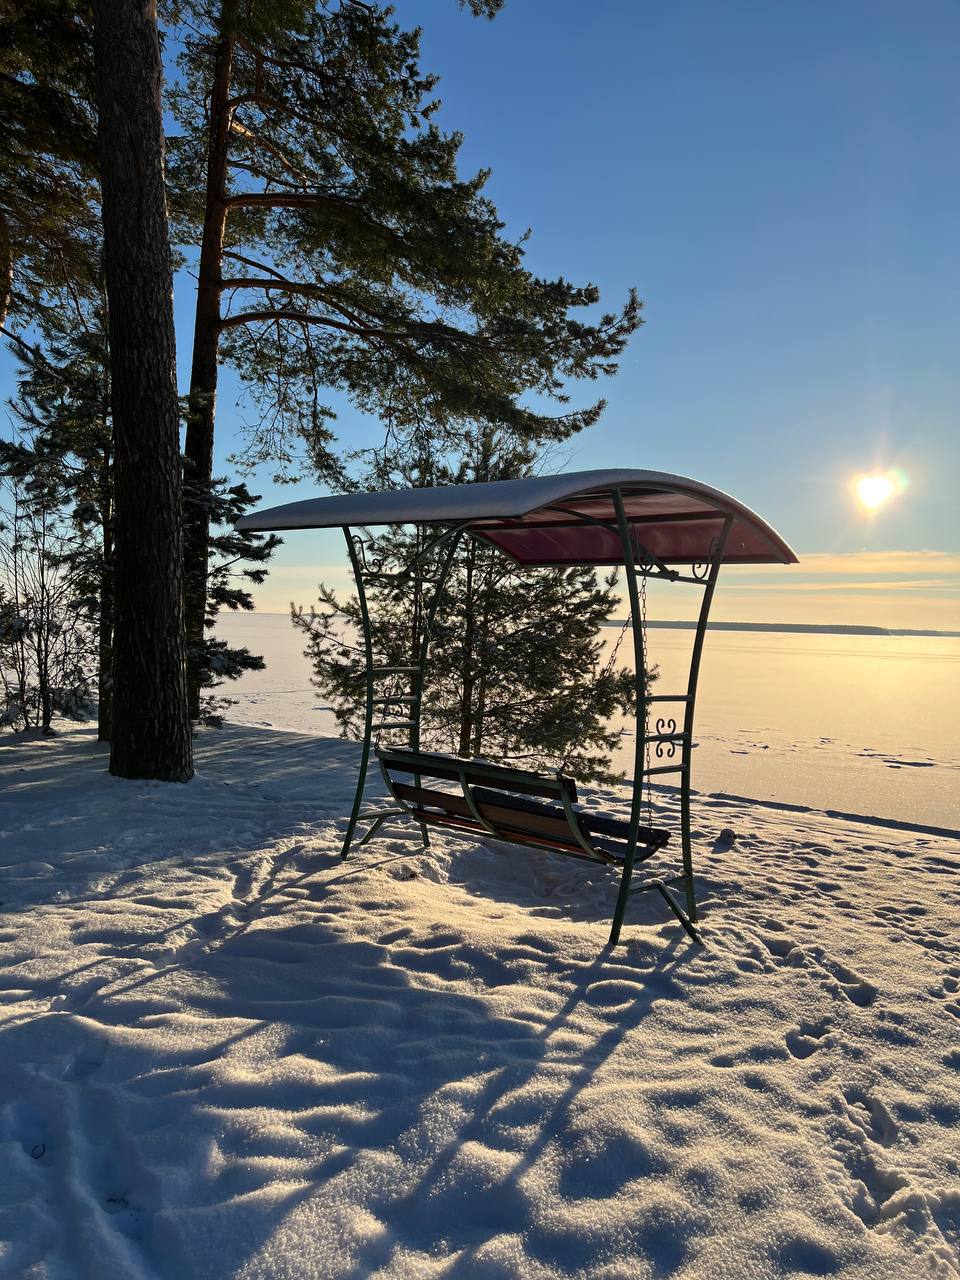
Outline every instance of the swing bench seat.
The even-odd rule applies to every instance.
[[[561,854],[616,867],[620,869],[620,887],[608,945],[617,944],[629,895],[650,890],[658,891],[689,936],[698,943],[702,941],[695,927],[696,913],[691,875],[687,873],[667,879],[655,878],[631,889],[630,885],[634,863],[650,858],[666,845],[670,831],[640,825],[631,849],[629,823],[606,815],[583,811],[578,805],[575,780],[563,775],[545,775],[437,753],[376,746],[376,753],[385,783],[398,808],[367,814],[374,821],[359,843],[364,844],[393,816],[407,816],[420,824],[425,844],[427,825],[474,836],[492,836],[507,843]],[[684,913],[668,890],[685,887],[689,914]],[[444,784],[457,784],[457,791]]]
[[[404,811],[418,822],[471,834],[490,835],[509,843],[543,849],[611,865],[623,864],[629,847],[629,823],[609,816],[579,810],[575,780],[566,776],[540,774],[434,753],[377,747],[377,756],[389,791]],[[669,841],[670,831],[643,826],[638,831],[634,860],[650,858]],[[459,783],[459,791],[446,790],[435,784],[446,782]],[[400,781],[397,775],[411,777],[411,781]]]

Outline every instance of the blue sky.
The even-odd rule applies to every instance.
[[[736,587],[719,616],[809,618],[908,625],[960,627],[957,511],[959,370],[956,300],[960,293],[960,79],[956,72],[960,11],[953,0],[928,0],[921,6],[867,2],[654,4],[641,0],[510,0],[494,22],[474,19],[451,0],[399,0],[398,20],[423,26],[423,67],[440,73],[441,126],[464,131],[463,171],[492,167],[488,190],[513,234],[532,227],[527,263],[539,273],[597,282],[608,305],[636,286],[645,302],[646,324],[631,343],[618,376],[601,387],[609,406],[600,424],[557,455],[558,469],[632,465],[690,474],[736,494],[772,522],[808,562],[790,574],[789,591],[767,573]],[[290,539],[259,602],[269,609],[309,597],[319,561],[338,579],[342,549],[331,537],[306,534]],[[896,465],[910,478],[902,496],[871,520],[859,513],[849,491],[854,473]],[[227,376],[221,390],[218,457],[222,460],[236,445],[235,383]],[[177,316],[184,385],[192,319],[192,281],[178,281]],[[340,401],[339,433],[353,442],[375,438],[376,428]],[[257,476],[265,502],[294,500],[315,488],[279,489]],[[598,393],[592,383],[573,393],[582,402]]]
[[[629,464],[694,475],[742,497],[775,524],[801,553],[816,553],[809,572],[743,575],[718,596],[719,615],[797,617],[907,625],[959,626],[957,557],[903,558],[903,552],[960,550],[957,504],[960,367],[955,299],[960,295],[960,78],[956,73],[960,12],[953,3],[658,4],[604,0],[587,7],[572,0],[510,0],[494,22],[475,21],[449,0],[401,0],[397,17],[423,26],[423,66],[440,73],[441,125],[464,131],[463,170],[492,167],[488,190],[513,232],[532,227],[527,262],[538,272],[595,281],[610,304],[634,284],[645,301],[646,322],[623,359],[620,374],[603,387],[609,406],[603,419],[558,458],[563,469]],[[868,521],[850,498],[851,476],[888,465],[903,468],[911,482],[898,502]],[[339,544],[306,534],[304,552],[339,564]]]

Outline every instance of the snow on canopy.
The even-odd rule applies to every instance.
[[[710,560],[714,543],[727,517],[733,518],[723,557],[724,563],[797,563],[796,554],[768,524],[736,499],[699,481],[666,473],[633,469],[609,469],[433,488],[379,491],[307,499],[247,515],[237,522],[237,529],[258,531],[405,524],[460,524],[525,566],[621,564],[623,557],[613,504],[614,490],[620,491],[632,533],[639,547],[668,564]]]

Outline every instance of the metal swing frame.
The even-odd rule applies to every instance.
[[[565,854],[620,868],[620,881],[608,945],[618,943],[629,898],[635,893],[658,892],[691,939],[700,942],[691,832],[691,781],[694,719],[703,645],[722,563],[795,563],[796,555],[768,525],[737,501],[701,483],[662,473],[621,470],[427,489],[315,499],[244,517],[237,526],[250,529],[341,528],[356,584],[363,637],[363,730],[359,773],[340,856],[371,841],[387,822],[414,821],[427,847],[430,825],[473,838],[489,836],[517,845]],[[637,715],[629,821],[593,816],[576,808],[576,787],[572,779],[421,751],[421,717],[430,644],[440,602],[462,537],[479,538],[522,566],[610,565],[624,568],[633,642]],[[702,590],[685,692],[649,693],[643,600],[646,581],[691,583]],[[405,665],[380,664],[376,658],[366,587],[377,582],[403,583],[418,564],[442,551],[428,606],[423,611],[415,660]],[[642,825],[642,809],[654,776],[678,775],[681,874],[632,883],[637,863],[658,852],[670,834]],[[406,523],[434,531],[407,566],[393,574],[367,555],[371,525]],[[391,803],[363,809],[374,750]],[[406,746],[380,749],[380,734],[399,732],[406,735]],[[680,707],[683,714],[656,715],[652,732],[648,731],[652,704]],[[377,691],[381,681],[406,681],[408,692]],[[430,789],[433,779],[459,783],[460,793]],[[412,778],[412,785],[399,782],[397,771]]]
[[[630,895],[656,890],[692,939],[701,944],[693,867],[690,807],[694,715],[703,644],[732,516],[723,517],[710,560],[693,565],[689,574],[682,574],[659,560],[640,544],[627,518],[620,489],[613,492],[616,527],[623,554],[633,640],[637,710],[634,765],[628,833],[609,945],[617,945]],[[380,732],[406,730],[410,753],[420,753],[420,721],[429,650],[437,608],[458,548],[467,526],[455,526],[442,532],[400,573],[387,575],[367,565],[362,542],[350,526],[342,527],[355,580],[362,623],[364,654],[365,710],[359,776],[340,856],[346,860],[352,847],[366,845],[390,820],[411,818],[418,823],[424,848],[430,844],[427,826],[418,812],[398,795],[391,774],[381,766],[381,775],[396,806],[363,811],[371,752]],[[640,577],[693,583],[703,589],[685,693],[679,694],[650,694],[639,584]],[[406,666],[379,666],[374,662],[372,630],[365,586],[385,579],[402,580],[418,562],[446,545],[421,634],[417,664]],[[682,874],[668,879],[654,877],[632,886],[645,792],[652,775],[680,775],[679,797]],[[377,678],[409,676],[414,690],[411,694],[377,697]],[[683,706],[683,728],[678,730],[676,716],[656,718],[656,732],[647,733],[649,708],[652,703]],[[409,707],[406,718],[375,720],[377,708]],[[653,745],[658,759],[674,759],[679,745],[680,761],[648,766],[648,746]],[[470,786],[461,770],[461,789],[474,812]],[[356,840],[358,825],[366,819],[373,824]],[[683,888],[685,911],[671,891]],[[531,777],[525,770],[515,770],[516,782]],[[510,835],[487,828],[489,834],[509,841]],[[587,860],[603,861],[586,848]]]

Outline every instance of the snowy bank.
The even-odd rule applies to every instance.
[[[633,898],[620,949],[604,951],[614,885],[601,868],[497,845],[436,836],[425,854],[399,829],[342,864],[337,853],[357,749],[333,740],[232,725],[198,741],[198,777],[186,787],[112,780],[88,731],[0,749],[0,1101],[0,1276],[46,1280],[117,1277],[402,1278],[717,1280],[830,1275],[875,1278],[960,1277],[960,940],[957,928],[959,841],[945,836],[701,796],[694,813],[706,949],[692,947],[661,903]],[[739,833],[732,848],[717,838],[723,826]]]

